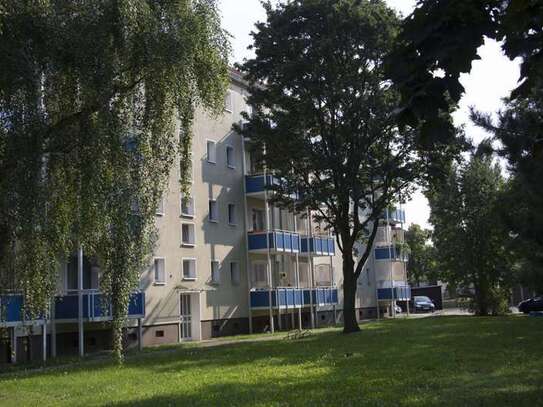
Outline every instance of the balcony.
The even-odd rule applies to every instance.
[[[315,256],[335,256],[335,241],[333,238],[325,237],[302,237],[301,242],[301,253],[306,255],[311,254]]]
[[[397,246],[383,246],[381,247],[375,247],[375,260],[387,260],[403,262],[408,262],[408,256],[402,248]]]
[[[394,300],[405,301],[409,301],[411,298],[411,286],[400,286],[398,287],[394,287],[393,289],[389,288],[379,288],[377,291],[378,300],[391,300],[394,293]]]
[[[400,223],[406,223],[405,210],[399,209],[386,209],[382,215],[382,220],[387,221],[387,218],[389,223],[395,224]]]
[[[104,321],[111,320],[111,306],[107,306],[105,302],[105,296],[97,291],[91,290],[86,290],[83,294],[83,319],[87,321]],[[11,326],[18,325],[28,320],[22,317],[23,301],[23,296],[19,294],[13,295],[0,296],[0,326]],[[79,306],[77,293],[70,293],[70,294],[55,297],[55,320],[59,322],[72,322],[77,321]],[[131,294],[129,303],[128,318],[143,318],[145,315],[145,294],[142,292],[136,292]]]
[[[271,175],[248,175],[245,177],[246,193],[247,195],[253,197],[261,199],[265,199],[265,190],[271,186],[279,184],[279,179]]]
[[[277,231],[265,232],[252,232],[248,234],[248,248],[250,253],[267,253],[268,249],[273,253],[293,253],[291,254],[299,253],[300,249],[300,235],[296,233],[287,231]]]
[[[337,287],[319,287],[312,289],[304,289],[304,301],[307,306],[311,304],[310,294],[312,293],[313,299],[313,304],[321,306],[334,305],[338,304],[338,292]]]
[[[321,306],[330,305],[334,305],[338,303],[338,294],[337,287],[322,287],[310,289],[305,288],[280,287],[271,289],[272,307],[281,309],[305,307],[311,305],[311,294],[313,297],[313,304]],[[251,289],[251,308],[256,309],[262,309],[269,308],[269,298],[270,290],[266,288],[261,289]]]

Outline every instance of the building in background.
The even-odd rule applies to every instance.
[[[195,117],[189,196],[183,196],[180,186],[180,165],[172,169],[167,190],[157,208],[156,219],[159,237],[149,268],[142,273],[139,290],[132,295],[126,334],[127,344],[146,346],[206,339],[221,336],[332,325],[341,321],[342,299],[342,261],[334,238],[324,227],[313,220],[311,212],[296,215],[269,203],[272,192],[265,187],[278,181],[272,174],[260,166],[241,136],[232,130],[232,124],[242,122],[241,113],[246,110],[247,87],[239,74],[233,71],[222,117],[214,118],[199,110]],[[100,269],[96,260],[79,253],[64,265],[58,285],[58,296],[48,318],[38,321],[21,321],[22,296],[1,296],[0,325],[9,328],[10,337],[0,344],[0,361],[42,358],[46,355],[86,353],[107,348],[111,342],[107,311],[101,308]],[[380,226],[372,255],[365,266],[358,284],[357,305],[359,319],[375,317],[378,302],[382,310],[409,298],[403,240],[405,213],[399,209],[387,211]],[[83,279],[77,277],[80,268]]]

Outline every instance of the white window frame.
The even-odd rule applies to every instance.
[[[197,279],[197,259],[194,257],[182,257],[181,265],[182,271],[182,280],[187,281],[196,281]],[[185,276],[185,261],[192,261],[194,265],[194,276],[192,277],[188,276],[190,277]]]
[[[218,201],[214,199],[209,199],[208,204],[208,221],[212,223],[219,223],[219,208]],[[216,204],[215,205],[214,207],[215,209],[214,213],[216,217],[212,217],[212,203]]]
[[[229,113],[232,113],[233,111],[233,92],[230,90],[228,90],[225,96],[224,106],[224,110]]]
[[[227,204],[227,217],[228,225],[231,226],[237,226],[238,224],[237,204],[231,202]],[[233,207],[233,222],[231,221],[230,214],[230,208]]]
[[[213,140],[207,139],[206,140],[206,154],[207,162],[211,164],[216,164],[217,162],[217,142]],[[214,149],[214,157],[211,157],[210,150],[210,145],[212,145]]]
[[[235,161],[235,149],[232,145],[228,145],[225,147],[226,163],[227,167],[231,169],[235,169],[236,168]],[[229,163],[229,151],[231,151],[231,156],[230,154],[231,159]]]
[[[159,200],[155,211],[155,215],[161,217],[165,215],[165,200],[163,195],[162,195]]]
[[[231,284],[234,286],[239,286],[241,283],[241,273],[240,262],[238,261],[230,261],[229,265]],[[233,263],[237,265],[237,275],[238,281],[234,281],[234,277],[232,267]]]
[[[182,222],[181,225],[181,243],[183,247],[195,247],[196,245],[196,241],[195,224],[190,222]],[[183,226],[186,225],[190,227],[192,226],[192,232],[193,241],[192,243],[188,243],[183,241]]]
[[[195,216],[195,200],[193,195],[188,195],[188,199],[192,201],[192,214],[186,213],[183,212],[183,200],[186,198],[185,194],[181,193],[180,196],[180,210],[181,216],[185,218],[189,218],[193,219]]]
[[[165,258],[163,257],[154,257],[153,260],[153,284],[159,286],[165,286],[166,284],[167,276],[166,269],[166,265]],[[163,266],[163,281],[158,281],[156,277],[157,276],[156,267],[157,260],[162,260]]]
[[[210,284],[215,285],[219,285],[221,281],[221,263],[217,260],[211,260],[210,263]],[[216,273],[217,272],[218,279],[214,279],[213,270],[213,264],[217,265]]]

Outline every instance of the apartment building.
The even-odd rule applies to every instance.
[[[324,326],[340,322],[342,306],[342,277],[341,256],[333,236],[314,220],[311,213],[294,214],[271,204],[269,186],[278,180],[259,166],[242,137],[232,130],[232,124],[242,122],[241,112],[246,110],[247,87],[239,74],[233,71],[222,117],[211,118],[204,112],[197,112],[194,127],[191,173],[190,195],[184,197],[180,188],[180,167],[172,168],[168,187],[157,209],[156,220],[159,236],[151,264],[141,275],[139,290],[132,295],[126,333],[127,343],[142,346],[201,340],[220,336]],[[65,264],[58,286],[58,295],[50,314],[41,321],[23,321],[20,315],[23,297],[15,295],[0,297],[6,311],[0,311],[0,326],[9,328],[10,336],[0,347],[0,354],[13,361],[69,353],[85,353],[107,348],[111,340],[107,323],[110,314],[101,307],[99,263],[79,252]],[[405,213],[400,209],[387,211],[379,229],[374,249],[359,280],[357,299],[358,316],[362,319],[377,316],[377,303],[382,310],[410,296],[402,248]]]

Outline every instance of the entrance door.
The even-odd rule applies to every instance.
[[[180,294],[180,310],[181,332],[181,340],[192,340],[192,326],[191,303],[191,294]]]

